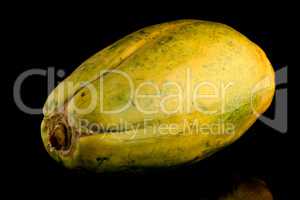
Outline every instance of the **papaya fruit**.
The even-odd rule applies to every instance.
[[[190,19],[167,22],[147,27],[128,35],[100,51],[84,62],[70,75],[53,90],[47,99],[43,109],[44,118],[41,125],[41,134],[44,145],[50,156],[68,168],[81,168],[97,172],[112,172],[117,171],[167,167],[196,162],[201,160],[237,140],[271,104],[275,88],[273,68],[262,49],[239,32],[228,26],[220,23]]]

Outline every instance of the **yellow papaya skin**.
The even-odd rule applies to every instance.
[[[132,33],[100,51],[84,62],[69,76],[52,91],[47,100],[43,109],[44,117],[41,127],[41,136],[46,149],[53,158],[68,168],[82,168],[97,172],[107,172],[173,166],[196,162],[206,157],[237,140],[271,104],[275,88],[274,71],[264,52],[259,47],[237,31],[224,24],[206,21],[187,19],[164,23],[147,27]],[[160,91],[157,99],[137,98],[136,92],[131,96],[132,86],[143,95],[153,94],[154,88]],[[169,98],[162,101],[163,97],[173,94],[175,90],[183,94],[177,98]],[[97,124],[106,129],[96,130],[88,128],[88,124]],[[103,111],[103,107],[107,110],[117,110],[126,104],[126,108],[119,112],[109,113]],[[145,86],[139,88],[144,82],[154,84],[158,88]],[[89,107],[92,101],[97,103],[87,112],[79,112]],[[196,120],[201,126],[199,130],[190,124]],[[176,88],[164,83],[175,83],[182,88]],[[114,70],[124,73],[130,80],[123,77]],[[161,125],[173,125],[163,128],[156,128]],[[223,128],[229,124],[231,128]],[[83,121],[87,125],[82,127]],[[94,101],[98,96],[102,97]],[[195,97],[201,97],[195,101]]]

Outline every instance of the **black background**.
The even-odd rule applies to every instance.
[[[217,3],[208,6],[202,3],[174,2],[167,5],[154,2],[138,2],[134,4],[120,3],[89,5],[59,4],[22,4],[10,5],[8,11],[3,14],[5,21],[5,28],[8,34],[3,39],[9,44],[5,56],[9,62],[5,69],[8,73],[4,77],[9,81],[8,90],[8,96],[10,108],[5,116],[5,134],[9,139],[3,141],[3,156],[9,160],[1,165],[6,166],[9,185],[14,187],[19,186],[26,188],[26,193],[34,192],[38,189],[46,194],[51,194],[63,191],[67,193],[80,191],[84,188],[89,188],[101,197],[106,193],[110,194],[133,195],[141,191],[147,194],[156,196],[156,192],[164,191],[166,195],[181,193],[185,195],[193,194],[199,199],[213,199],[219,194],[230,190],[236,180],[258,177],[267,183],[276,199],[291,199],[290,186],[294,176],[292,169],[294,162],[292,158],[291,131],[291,116],[289,120],[289,128],[288,133],[282,134],[257,121],[241,139],[229,147],[195,165],[161,171],[149,172],[145,174],[128,174],[100,175],[68,170],[59,165],[48,156],[41,142],[39,127],[42,119],[42,115],[28,115],[19,110],[14,103],[12,93],[13,84],[18,75],[28,69],[35,68],[46,69],[51,66],[65,71],[68,76],[78,65],[99,50],[128,34],[143,27],[154,24],[177,19],[190,18],[222,22],[233,27],[248,37],[264,49],[275,69],[278,69],[290,64],[290,59],[292,42],[293,22],[292,12],[282,4],[277,7],[260,3],[242,3],[226,7]],[[26,80],[22,88],[22,96],[26,104],[35,107],[42,107],[47,97],[46,78],[36,76]],[[272,117],[273,109],[269,108],[267,115]],[[57,82],[63,80],[58,78]],[[116,191],[111,193],[107,191]]]

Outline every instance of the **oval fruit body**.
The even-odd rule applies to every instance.
[[[151,26],[135,32],[125,37],[97,53],[82,64],[51,93],[44,106],[44,119],[41,126],[42,138],[47,150],[52,157],[70,168],[83,168],[99,172],[173,166],[198,161],[238,139],[270,105],[274,92],[274,71],[264,52],[255,44],[238,32],[228,26],[218,23],[196,20],[180,20]]]

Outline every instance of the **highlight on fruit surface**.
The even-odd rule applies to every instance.
[[[164,23],[147,27],[132,33],[100,51],[84,62],[69,76],[55,88],[49,96],[43,109],[44,117],[41,127],[42,140],[48,153],[56,160],[69,168],[82,168],[97,172],[120,171],[173,166],[196,162],[206,157],[237,140],[271,104],[275,86],[273,69],[265,54],[259,47],[237,31],[228,26],[219,23],[189,19]]]

